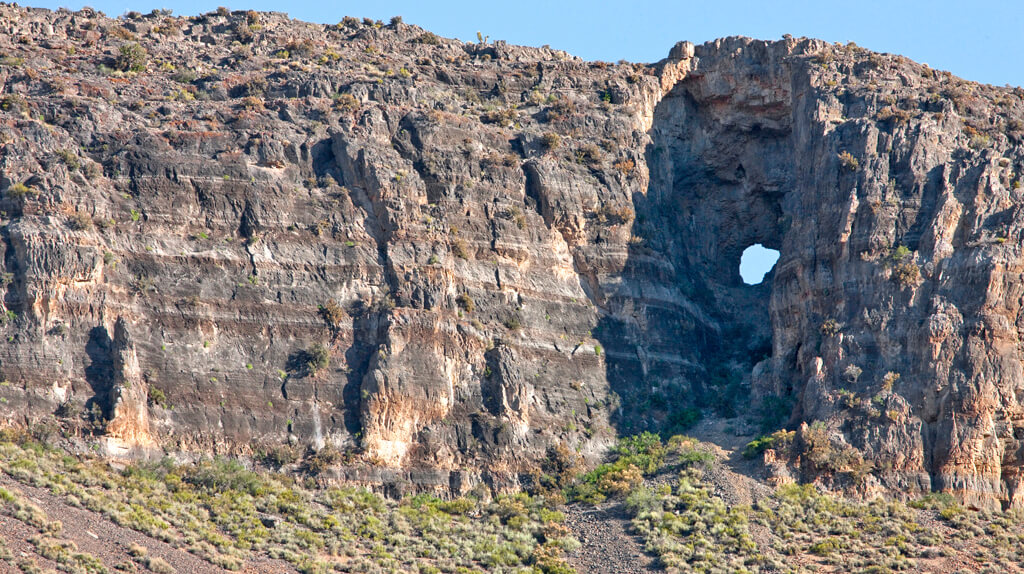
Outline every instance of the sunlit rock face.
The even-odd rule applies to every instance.
[[[348,451],[336,478],[396,489],[462,493],[480,483],[512,489],[562,444],[593,462],[619,433],[681,430],[699,408],[707,416],[737,417],[736,426],[796,429],[791,452],[771,452],[772,480],[794,478],[865,492],[949,490],[977,507],[1019,506],[1021,364],[1019,354],[1022,102],[1019,92],[971,84],[897,57],[806,39],[769,42],[734,37],[698,46],[681,42],[657,65],[588,63],[556,50],[448,41],[406,24],[315,26],[270,13],[110,19],[90,11],[59,12],[0,6],[0,198],[3,275],[0,417],[16,426],[59,420],[83,440],[101,439],[111,456],[249,454],[280,446]],[[745,285],[737,271],[742,251],[756,242],[781,254],[761,284]]]

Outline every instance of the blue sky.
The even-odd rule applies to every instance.
[[[841,42],[852,41],[871,50],[901,54],[974,81],[1000,85],[1024,86],[1024,4],[1021,0],[927,1],[890,0],[824,1],[794,0],[702,0],[694,2],[539,0],[426,2],[422,0],[375,0],[368,2],[332,2],[251,0],[244,2],[189,0],[94,0],[90,2],[51,0],[28,0],[27,5],[53,8],[64,6],[75,9],[87,4],[113,16],[132,10],[147,12],[154,8],[168,8],[181,15],[195,15],[225,5],[233,9],[276,10],[286,12],[293,18],[335,24],[345,15],[386,20],[395,15],[444,36],[474,41],[477,30],[493,39],[531,45],[549,45],[591,60],[653,62],[665,57],[675,41],[688,40],[697,43],[728,35],[743,35],[774,40],[786,33]]]

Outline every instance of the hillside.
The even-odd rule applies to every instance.
[[[0,4],[0,286],[0,421],[22,446],[30,438],[115,472],[164,460],[186,476],[218,456],[240,461],[264,480],[308,480],[308,500],[329,509],[321,489],[366,487],[379,494],[385,518],[423,500],[474,500],[469,520],[487,523],[492,497],[529,491],[544,512],[560,512],[561,497],[596,500],[580,490],[578,474],[603,462],[621,438],[652,430],[666,439],[689,431],[702,440],[697,452],[718,452],[719,468],[770,499],[772,488],[804,483],[860,500],[943,501],[913,512],[972,509],[992,518],[1021,508],[1024,374],[1021,367],[1024,90],[977,85],[896,56],[809,39],[757,40],[733,37],[698,46],[682,41],[658,64],[586,62],[558,50],[445,39],[412,25],[347,18],[330,26],[294,21],[279,13],[219,11],[186,19],[158,11],[113,19],[88,9],[56,12]],[[741,251],[757,242],[781,252],[778,264],[760,285],[745,285],[737,272]],[[538,509],[530,521],[493,536],[545,545]],[[611,503],[631,544],[642,546],[629,522],[646,506]],[[536,567],[540,559],[528,544],[508,566]],[[451,568],[491,568],[480,558],[451,557]],[[642,483],[634,471],[617,467],[627,485]],[[645,540],[666,566],[667,547]],[[626,495],[605,482],[602,497]],[[570,511],[571,529],[587,522]]]

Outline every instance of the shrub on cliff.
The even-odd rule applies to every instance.
[[[316,343],[307,350],[307,368],[311,374],[315,374],[319,371],[329,366],[329,350],[322,344]]]
[[[457,305],[467,312],[473,312],[475,308],[475,304],[472,298],[466,293],[461,293],[456,299]]]
[[[844,171],[856,171],[859,167],[859,162],[857,158],[847,151],[844,151],[837,155],[840,162],[841,166]]]
[[[120,47],[118,55],[115,61],[115,68],[122,72],[140,72],[145,71],[147,64],[148,53],[143,47],[136,43],[128,43]]]
[[[343,457],[341,453],[333,447],[327,446],[315,452],[306,458],[305,463],[306,470],[313,474],[320,474],[341,461]]]
[[[151,405],[158,405],[165,408],[167,404],[167,398],[165,393],[160,389],[151,386],[148,390],[148,403]]]
[[[920,276],[920,270],[917,265],[911,262],[898,264],[893,272],[893,277],[897,284],[903,287],[911,286],[917,283]]]
[[[319,307],[319,314],[330,329],[335,329],[344,321],[346,314],[342,306],[332,299]]]
[[[34,193],[34,190],[23,183],[17,182],[12,185],[7,189],[6,194],[9,198],[21,198]]]
[[[795,431],[790,431],[780,430],[770,435],[763,435],[755,439],[747,444],[742,453],[745,458],[753,458],[769,449],[778,449],[788,450],[792,443],[795,435]]]

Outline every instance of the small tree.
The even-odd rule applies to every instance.
[[[308,370],[311,375],[315,375],[319,371],[329,366],[329,351],[322,343],[316,343],[307,350],[307,361],[306,365]]]
[[[117,69],[123,72],[141,72],[146,69],[148,54],[146,50],[137,43],[128,43],[120,47],[118,57],[116,58],[115,65]]]

